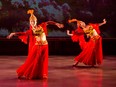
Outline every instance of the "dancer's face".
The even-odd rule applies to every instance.
[[[82,28],[85,28],[86,24],[82,21],[81,20],[80,25]]]
[[[30,20],[30,25],[33,27],[37,25],[37,21],[35,20]]]

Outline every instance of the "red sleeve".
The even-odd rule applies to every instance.
[[[53,21],[48,21],[45,23],[55,25],[57,23]]]
[[[18,32],[15,34],[19,36],[17,37],[23,42],[26,44],[27,44],[28,34],[29,36],[30,30],[25,31],[27,32]]]
[[[97,24],[94,24],[90,23],[90,25],[92,25],[94,29],[95,29],[98,34],[100,34],[101,33],[99,28],[99,24],[95,23]]]
[[[73,36],[71,36],[72,41],[74,42],[78,42],[79,41],[79,37],[76,33],[75,35],[75,31],[72,31]]]

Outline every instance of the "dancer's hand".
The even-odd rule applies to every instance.
[[[9,33],[11,34],[7,36],[7,40],[8,39],[12,38],[15,34],[16,33]]]
[[[67,30],[67,35],[72,36],[73,36],[73,34],[69,32],[71,31]]]
[[[54,24],[59,28],[63,28],[65,26],[62,24],[58,23]]]
[[[107,19],[103,19],[103,24],[106,24],[107,21],[105,20]]]
[[[99,26],[101,26],[105,24],[106,24],[107,20],[106,22],[106,18],[105,20],[104,18],[102,23],[99,23]]]

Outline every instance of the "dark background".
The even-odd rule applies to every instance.
[[[85,23],[90,23],[90,22],[94,23],[98,23],[102,22],[102,21],[105,17],[107,21],[107,24],[100,27],[102,33],[101,34],[103,38],[103,51],[104,55],[115,55],[116,34],[115,35],[116,29],[115,30],[116,21],[115,23],[116,16],[115,18],[116,12],[116,0],[0,0],[0,55],[27,55],[28,51],[28,45],[26,45],[20,41],[20,40],[15,37],[9,40],[5,37],[11,33],[12,32],[26,31],[29,27],[29,15],[26,13],[28,9],[34,9],[35,13],[34,13],[38,19],[38,24],[42,22],[51,20],[54,21],[61,23],[62,23],[66,26],[62,29],[58,29],[56,26],[50,25],[52,26],[48,26],[48,32],[49,34],[47,38],[49,43],[49,54],[52,55],[76,55],[80,53],[80,51],[81,51],[79,46],[78,43],[74,43],[70,40],[72,39],[66,35],[66,30],[69,28],[73,29],[74,27],[75,29],[75,23],[72,23],[70,28],[69,25],[67,25],[67,20],[69,19],[76,18],[80,20],[87,22]]]
[[[30,9],[34,9],[35,11],[34,15],[35,14],[37,16],[38,20],[38,24],[42,22],[50,20],[62,23],[67,26],[59,33],[58,34],[56,33],[57,31],[61,31],[55,27],[54,26],[52,30],[52,27],[48,28],[48,32],[50,33],[54,30],[56,31],[55,33],[52,33],[52,37],[57,37],[68,36],[65,34],[65,30],[69,28],[66,24],[68,19],[76,18],[80,20],[84,21],[87,23],[94,22],[92,23],[97,23],[102,22],[102,21],[105,17],[107,21],[107,24],[101,27],[102,34],[101,34],[103,38],[116,38],[116,36],[115,31],[116,33],[115,25],[116,25],[115,21],[116,17],[115,18],[116,12],[115,0],[0,0],[0,35],[1,37],[6,36],[11,32],[20,31],[24,31],[28,29],[29,27],[29,22],[28,24],[29,16],[31,16],[27,14],[27,10]],[[75,27],[73,23],[71,28]],[[50,37],[51,35],[51,34],[49,35]]]

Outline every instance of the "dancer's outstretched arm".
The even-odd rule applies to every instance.
[[[65,26],[63,24],[52,21],[48,21],[46,22],[48,26],[50,24],[56,25],[58,28],[63,28]]]
[[[16,35],[16,33],[10,33],[7,37],[7,39],[11,39],[12,37]]]

